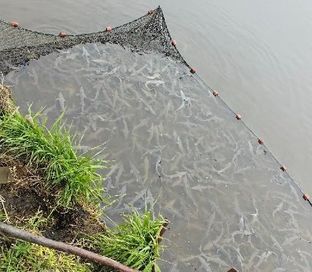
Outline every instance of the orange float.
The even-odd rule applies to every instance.
[[[106,28],[106,32],[112,32],[112,27],[111,26],[107,26]]]
[[[19,23],[15,21],[13,21],[9,24],[14,27],[18,27],[19,25]]]
[[[240,114],[236,114],[236,118],[237,120],[241,120],[241,118],[242,118]]]
[[[59,37],[63,38],[67,36],[68,35],[64,32],[60,32],[59,35]]]
[[[306,202],[307,201],[310,199],[309,195],[305,194],[303,194],[303,198]]]

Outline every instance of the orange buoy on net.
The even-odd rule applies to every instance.
[[[171,44],[174,46],[178,45],[177,44],[176,40],[172,39],[174,40],[171,40]]]
[[[107,26],[106,28],[106,32],[111,32],[112,31],[112,27],[111,26]]]
[[[193,75],[194,74],[196,73],[196,70],[193,68],[191,68],[190,71]]]
[[[265,144],[264,143],[262,139],[258,138],[258,143],[261,145]]]
[[[215,90],[214,89],[213,94],[215,97],[219,96],[219,93]]]
[[[152,15],[154,12],[154,10],[149,10],[148,13],[148,15]]]
[[[18,27],[19,25],[19,23],[15,21],[13,21],[9,24],[14,27]]]
[[[59,37],[63,38],[67,36],[68,35],[64,32],[60,32],[59,35]]]
[[[287,168],[285,166],[281,166],[280,169],[284,172],[286,172]]]
[[[309,195],[305,194],[303,194],[303,198],[305,201],[309,201],[310,199]]]
[[[241,120],[241,118],[242,118],[240,114],[239,115],[237,112],[236,117],[237,120]]]

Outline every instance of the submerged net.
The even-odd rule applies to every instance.
[[[6,30],[11,37],[11,45],[0,39],[1,71],[7,75],[5,82],[12,85],[17,102],[25,111],[30,103],[36,110],[45,107],[44,113],[53,119],[64,111],[66,119],[70,121],[75,129],[85,136],[78,149],[85,153],[94,146],[105,145],[105,159],[110,159],[112,166],[104,173],[107,177],[105,186],[110,193],[120,195],[118,203],[108,211],[108,216],[117,221],[120,214],[131,210],[133,206],[143,209],[147,205],[160,212],[172,222],[164,242],[167,246],[161,265],[163,271],[227,271],[231,266],[241,271],[312,271],[312,255],[311,208],[308,202],[303,201],[302,192],[264,145],[225,104],[196,74],[191,74],[188,66],[173,45],[162,12],[159,8],[152,13],[111,31],[61,38],[11,27],[7,23],[0,34],[3,39]],[[19,69],[15,72],[7,73],[28,62],[28,66]],[[38,59],[42,55],[49,55],[29,63],[30,58]],[[24,35],[21,40],[17,33]],[[23,56],[26,51],[29,57]],[[48,54],[58,50],[56,54]]]

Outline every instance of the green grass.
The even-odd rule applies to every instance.
[[[58,192],[57,198],[58,204],[70,209],[77,204],[87,203],[95,207],[98,201],[102,200],[102,179],[97,170],[105,167],[106,162],[97,160],[90,156],[79,155],[74,151],[75,137],[71,136],[70,130],[66,129],[60,116],[48,130],[47,125],[47,119],[43,119],[40,112],[35,114],[29,113],[27,118],[23,116],[17,111],[7,112],[0,117],[0,147],[10,155],[27,164],[32,168],[39,171],[48,186]],[[130,267],[146,272],[161,271],[156,263],[160,256],[161,247],[158,239],[162,228],[166,221],[163,217],[154,218],[152,213],[147,211],[142,215],[135,211],[126,217],[122,224],[108,230],[104,233],[96,234],[88,240],[92,248],[99,250],[102,255],[112,258]],[[14,272],[19,271],[23,272],[30,271],[76,271],[81,272],[92,271],[90,264],[80,263],[78,258],[68,255],[40,246],[24,242],[17,241],[8,248],[3,244],[0,248],[0,271]],[[49,218],[45,218],[39,213],[24,224],[24,228],[33,230],[36,232],[48,224]],[[5,220],[6,216],[0,208],[0,221]]]
[[[59,204],[66,207],[71,207],[74,203],[82,201],[91,203],[101,198],[102,178],[96,171],[105,166],[105,162],[97,160],[89,156],[78,156],[74,149],[74,137],[71,136],[70,131],[66,129],[62,121],[62,116],[57,119],[53,124],[49,130],[46,125],[47,120],[40,118],[40,112],[35,114],[29,113],[28,118],[26,118],[17,112],[5,114],[0,120],[0,143],[6,151],[17,158],[22,160],[35,169],[41,170],[48,186],[61,188],[59,196]]]
[[[100,249],[101,253],[106,256],[114,259],[130,267],[146,272],[153,272],[154,266],[156,271],[161,271],[155,262],[159,259],[161,248],[158,241],[160,231],[166,220],[161,216],[155,219],[150,211],[140,215],[136,210],[132,215],[125,216],[125,222],[110,230],[103,234],[98,235],[93,238],[93,244]]]
[[[86,264],[79,263],[79,261],[76,257],[57,252],[51,249],[37,245],[19,241],[14,244],[8,249],[0,248],[0,271],[13,272],[26,272],[30,271],[34,272],[47,271],[56,271],[63,272],[67,271],[88,272],[92,271],[90,265]]]
[[[0,209],[0,222],[3,222],[7,219],[5,213],[1,210],[1,206]]]
[[[37,245],[22,241],[13,242],[8,249],[4,244],[0,247],[0,271],[13,272],[26,272],[30,271],[34,272],[47,271],[69,272],[73,271],[82,272],[91,272],[92,265],[85,263],[80,263],[78,257],[61,253],[49,248]],[[23,228],[40,235],[39,228],[40,228],[47,224],[47,219],[39,211],[38,213],[24,222]],[[5,219],[0,216],[0,220]]]

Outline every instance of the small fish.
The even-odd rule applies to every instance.
[[[179,205],[176,205],[176,200],[171,200],[173,201],[168,202],[166,206],[163,208],[166,208],[168,213],[169,213],[171,218],[173,217],[182,218],[180,219],[185,218],[185,217],[184,213],[183,215],[180,209],[178,208],[178,209],[174,206],[178,206],[179,207]]]
[[[290,245],[294,243],[294,241],[298,241],[299,239],[300,238],[296,235],[291,237],[286,237],[282,244],[283,247],[287,246],[285,245]]]
[[[102,54],[101,53],[98,47],[97,43],[93,43],[93,47],[98,54]]]
[[[31,68],[33,69],[28,69],[29,73],[29,75],[33,78],[34,82],[34,85],[37,86],[38,86],[39,79],[38,77],[37,70],[36,72],[35,68]]]
[[[99,64],[107,64],[108,63],[107,60],[103,59],[96,59],[91,61]]]
[[[118,170],[118,172],[115,179],[115,184],[119,184],[120,180],[121,177],[124,171],[124,167],[123,164],[121,164]]]
[[[90,117],[92,118],[89,118],[89,123],[93,132],[96,132],[97,130],[97,126],[96,119],[94,117]]]
[[[190,144],[189,139],[188,137],[185,138],[186,146],[185,144],[186,148],[187,153],[188,153],[192,152],[192,148],[190,148]]]
[[[137,192],[136,197],[133,198],[129,203],[129,204],[133,206],[138,200],[146,198],[145,197],[146,193],[146,189],[142,189],[144,190],[140,190],[142,191],[138,193]]]
[[[155,203],[154,197],[153,196],[150,190],[151,189],[147,189],[146,193],[145,202],[145,203],[151,205],[149,206],[153,206]]]
[[[116,67],[114,68],[109,71],[103,73],[104,76],[107,76],[112,75],[116,73],[118,71],[119,67]]]
[[[62,93],[63,92],[59,92],[58,97],[56,99],[57,103],[58,102],[57,104],[60,109],[60,111],[64,112],[65,110],[65,99]]]
[[[152,89],[148,86],[150,85],[153,84],[151,85],[156,85],[157,87],[165,83],[164,81],[160,80],[149,80],[145,82],[145,87],[150,90]]]
[[[121,164],[122,163],[118,163],[116,164],[112,167],[111,168],[109,172],[109,173],[106,174],[106,178],[107,177],[113,176],[111,175],[118,170],[120,168]]]
[[[93,129],[97,128],[96,129],[93,133],[86,133],[89,129],[88,127],[85,131],[85,134],[84,134],[88,141],[95,141],[99,139],[103,139],[105,134],[105,129],[102,127],[96,128],[98,127],[93,127]]]
[[[217,169],[215,168],[218,174],[223,174],[224,172],[232,167],[232,162],[229,162],[223,166],[225,167],[221,169]]]
[[[240,232],[245,236],[250,236],[255,234],[254,230],[251,228],[250,227],[246,218],[242,216],[241,215],[240,222]]]
[[[147,140],[148,143],[150,144],[154,136],[154,125],[152,122],[152,124],[149,130],[148,129],[150,136],[149,134],[149,138]]]
[[[182,109],[186,106],[190,106],[190,98],[185,96],[185,95],[181,89],[180,94],[181,92],[182,103],[178,109],[176,109],[176,112]]]
[[[88,146],[82,145],[78,145],[73,147],[78,151],[83,152],[81,153],[86,153],[90,151],[92,149]]]
[[[204,138],[204,136],[201,136],[201,138],[200,136],[194,144],[196,146],[201,144]]]
[[[84,89],[81,85],[79,93],[80,99],[81,110],[83,114],[85,111],[85,100],[87,97],[85,93]]]
[[[256,212],[251,214],[253,217],[257,217],[259,215],[258,210],[259,209],[255,208]]]
[[[141,177],[140,172],[132,162],[129,162],[131,168],[130,173],[134,175],[135,176],[137,181],[139,181]]]
[[[157,73],[152,76],[147,76],[145,77],[151,80],[159,79],[161,77],[159,73]]]
[[[98,102],[99,95],[100,93],[100,89],[98,89],[97,88],[96,93],[94,97],[95,98],[90,98],[90,102],[91,101],[95,103]]]
[[[103,96],[104,94],[104,100],[106,103],[107,104],[113,108],[113,102],[110,96],[109,97],[109,92],[107,92],[107,90],[103,88],[102,91]]]
[[[147,66],[147,64],[144,65],[144,66],[138,69],[134,69],[133,67],[134,71],[135,72],[132,72],[131,76],[140,74]]]
[[[149,161],[147,157],[145,157],[144,160],[144,182],[145,184],[148,180],[149,174]]]
[[[258,268],[261,264],[267,260],[267,258],[273,254],[273,252],[272,252],[268,250],[268,251],[263,252],[260,257],[259,255],[258,258],[259,259],[257,263],[257,264],[254,265],[254,268]]]
[[[181,138],[178,136],[177,135],[176,142],[177,143],[179,148],[183,155],[184,153],[185,155],[185,152],[182,142]]]
[[[127,123],[125,119],[126,118],[122,118],[123,126],[124,126],[122,131],[124,135],[125,139],[128,139],[129,133],[129,131]]]
[[[155,169],[156,173],[160,179],[162,176],[162,164],[161,166],[162,161],[160,156],[159,156],[156,162]]]
[[[176,169],[178,169],[181,162],[183,158],[182,154],[180,153],[176,153],[178,154],[175,154],[171,160],[169,160],[174,162],[170,164],[170,171],[176,171]]]
[[[83,86],[81,86],[79,92],[79,94],[82,99],[86,99],[87,97],[84,90]]]
[[[167,104],[167,105],[164,106],[164,110],[158,115],[161,117],[167,119],[169,117],[169,113],[172,111],[174,111],[174,106],[173,106],[171,101],[169,100]]]
[[[65,60],[74,60],[79,56],[79,52],[72,52],[72,50],[70,50],[66,52]],[[60,56],[60,59],[64,59],[63,56]]]
[[[47,116],[49,116],[47,115],[51,112],[54,112],[56,109],[56,105],[55,104],[51,106],[44,109],[43,114]]]
[[[83,45],[82,50],[82,55],[86,60],[89,67],[90,62],[89,57],[90,59],[90,54],[89,53]]]
[[[208,188],[209,188],[209,186],[205,186],[198,184],[200,185],[198,185],[191,187],[191,189],[197,191],[202,192]]]
[[[137,148],[138,150],[137,136],[135,135],[134,134],[132,138],[131,136],[132,144],[132,150],[131,148],[132,152],[133,153]]]
[[[182,172],[178,172],[175,174],[168,175],[167,177],[171,179],[178,179],[178,183],[180,183],[180,181],[182,178],[184,176],[188,173],[184,171],[180,171]]]
[[[283,202],[280,202],[277,206],[273,211],[272,214],[274,218],[276,214],[276,213],[280,212],[282,210],[283,206]]]
[[[159,147],[160,143],[160,142],[159,139],[160,141],[159,137],[160,135],[159,130],[157,126],[155,126],[154,129],[156,141],[156,143]]]
[[[141,101],[143,105],[144,104],[146,108],[145,109],[152,113],[152,114],[156,116],[156,113],[151,106],[142,99],[140,99],[140,103]]]
[[[240,219],[239,224],[239,228],[241,232],[243,232],[245,227],[245,220],[243,216],[241,216]]]

